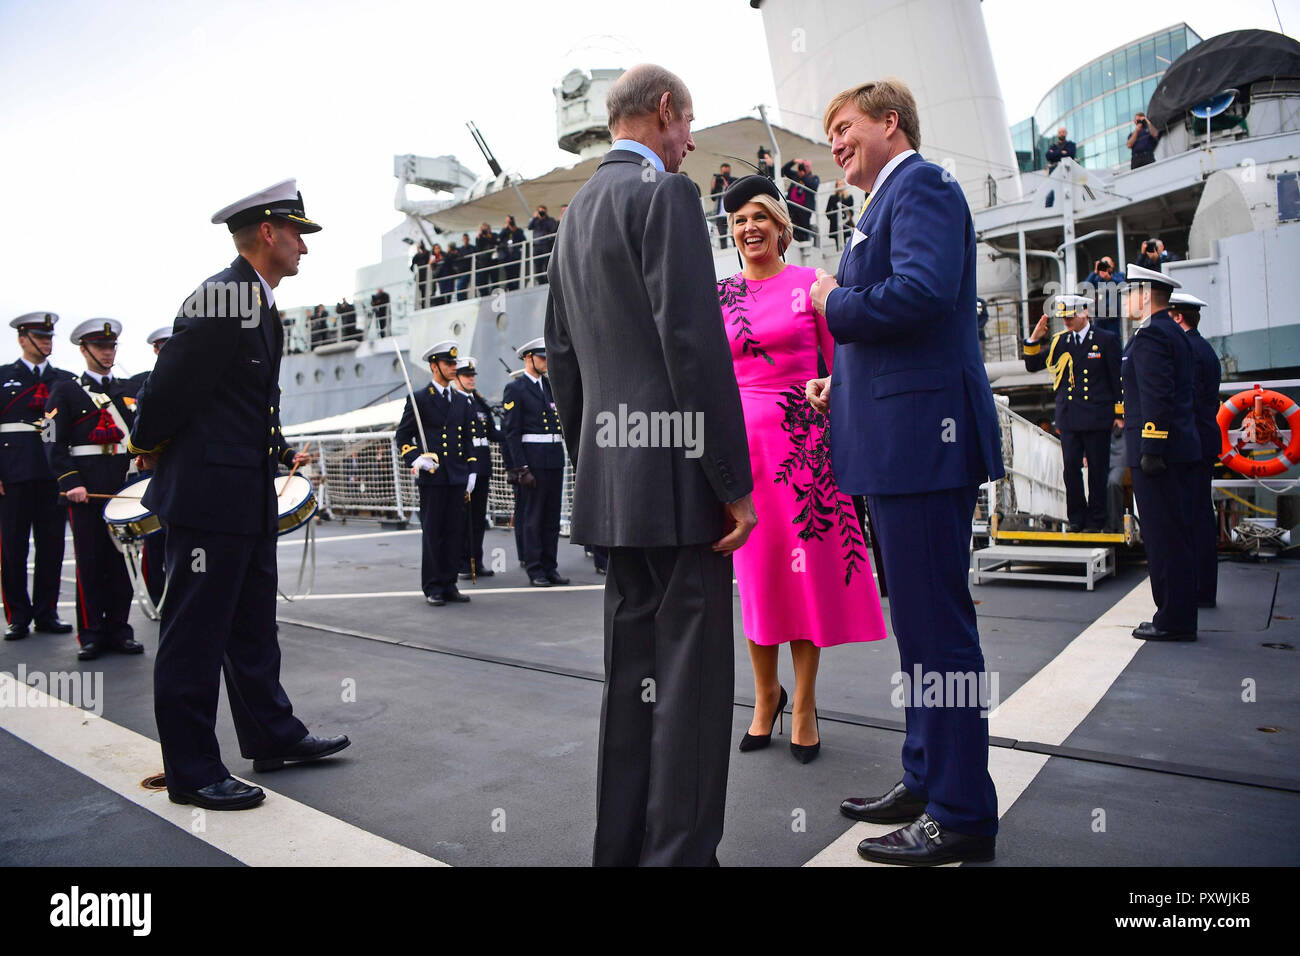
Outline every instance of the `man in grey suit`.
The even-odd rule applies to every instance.
[[[598,768],[594,865],[717,865],[715,851],[722,834],[733,703],[732,555],[756,525],[743,414],[718,301],[709,237],[696,189],[677,169],[690,149],[691,98],[681,80],[661,67],[645,64],[630,69],[612,86],[606,101],[614,147],[572,201],[560,227],[549,268],[550,293],[544,330],[553,388],[567,446],[576,467],[572,541],[610,548],[605,599],[605,674]]]

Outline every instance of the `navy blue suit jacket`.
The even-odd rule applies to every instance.
[[[975,273],[975,236],[967,202],[956,181],[917,153],[896,167],[868,204],[859,227],[867,237],[845,249],[837,277],[840,288],[831,291],[825,307],[828,327],[836,342],[830,400],[830,425],[833,472],[842,491],[851,494],[883,495],[928,492],[971,486],[1004,475],[997,417],[978,343]]]
[[[174,322],[173,332],[137,397],[136,419],[130,438],[131,451],[159,453],[158,465],[142,502],[167,523],[207,531],[252,535],[276,533],[279,512],[272,482],[282,464],[289,464],[294,456],[280,432],[278,379],[284,332],[277,309],[264,303],[261,284],[253,268],[241,255],[228,268],[208,279],[195,293],[202,307],[184,306]],[[211,285],[215,290],[232,289],[240,303],[215,293],[210,304],[204,291]],[[245,303],[252,316],[238,314]]]
[[[1124,405],[1127,411],[1125,433],[1126,465],[1139,468],[1142,454],[1156,455],[1171,463],[1184,463],[1198,460],[1202,457],[1193,408],[1193,359],[1190,338],[1165,310],[1155,313],[1135,331],[1126,348],[1123,358]]]

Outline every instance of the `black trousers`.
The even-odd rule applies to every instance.
[[[597,789],[597,821],[592,864],[599,866],[671,865],[704,866],[712,863],[722,834],[732,730],[734,663],[731,559],[714,553],[707,543],[676,548],[610,548],[604,607],[605,681],[601,713]]]
[[[532,471],[537,483],[531,489],[520,485],[516,489],[518,507],[516,513],[519,524],[521,558],[531,578],[541,577],[557,571],[557,555],[563,484],[563,469],[538,468]]]
[[[155,712],[168,789],[195,790],[230,776],[220,757],[215,728],[220,676],[224,671],[228,697],[242,755],[248,759],[275,757],[308,734],[305,726],[296,718],[280,680],[281,655],[278,644],[275,603],[277,579],[276,536],[227,534],[168,525],[166,543],[169,591],[162,613],[160,640],[154,671]]]
[[[1107,480],[1110,452],[1110,429],[1092,431],[1061,431],[1068,522],[1072,524],[1093,528],[1103,528],[1107,523]],[[1089,466],[1089,477],[1086,501],[1084,494],[1082,471],[1085,456]]]
[[[55,618],[60,588],[60,571],[64,556],[65,500],[59,497],[57,483],[51,479],[6,483],[0,499],[0,590],[7,624],[30,625],[34,619],[41,624]],[[35,539],[34,571],[30,598],[28,593],[27,561],[30,537]]]
[[[459,567],[460,573],[468,573],[470,569],[470,559],[473,558],[474,568],[481,572],[484,567],[483,554],[483,542],[487,524],[487,509],[490,480],[490,474],[479,474],[475,489],[472,493],[468,509],[469,533],[463,536],[465,542],[462,546]]]
[[[104,501],[93,499],[83,504],[68,504],[68,511],[75,551],[77,589],[76,602],[78,639],[83,646],[91,641],[113,646],[133,637],[133,630],[128,621],[133,592],[123,555],[115,548],[103,517]]]
[[[166,584],[165,567],[166,532],[160,531],[145,538],[142,544],[141,564],[147,591],[156,607],[163,596]]]
[[[1195,632],[1197,628],[1197,564],[1195,556],[1194,531],[1196,520],[1194,502],[1197,462],[1169,463],[1165,473],[1155,477],[1146,476],[1138,466],[1130,469],[1148,563],[1151,588],[1157,611],[1151,622],[1157,627],[1171,632]]]
[[[453,485],[419,485],[422,547],[421,584],[426,598],[438,595],[456,588],[458,567],[466,536],[465,484]]]
[[[1194,542],[1197,573],[1197,604],[1211,606],[1217,604],[1217,564],[1218,528],[1217,517],[1212,498],[1212,487],[1214,460],[1196,462],[1193,471],[1193,484],[1191,505],[1194,517],[1192,532]]]

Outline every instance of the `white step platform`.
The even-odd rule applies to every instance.
[[[1115,549],[1107,547],[1052,547],[993,545],[972,552],[970,574],[971,584],[981,584],[988,580],[1001,579],[1060,582],[1085,584],[1088,591],[1093,590],[1095,583],[1116,572]],[[1051,569],[1071,565],[1081,568],[1082,573],[1072,574],[1052,573]]]

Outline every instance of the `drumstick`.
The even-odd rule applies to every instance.
[[[86,497],[92,499],[116,499],[120,498],[124,499],[137,501],[142,500],[138,497],[129,495],[111,494],[87,493]],[[68,492],[60,492],[60,496],[67,496]]]
[[[289,475],[285,481],[285,488],[281,493],[277,494],[277,498],[282,497],[289,488],[289,484],[294,478],[294,472],[298,470],[298,462],[294,462],[294,467],[290,468]],[[307,454],[307,449],[312,446],[311,442],[307,442],[303,447],[303,455]]]

